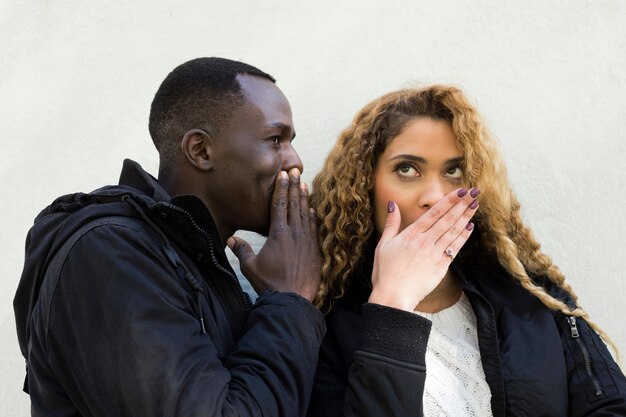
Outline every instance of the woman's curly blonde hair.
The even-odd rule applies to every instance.
[[[567,315],[583,318],[613,349],[621,363],[620,354],[615,344],[601,328],[590,319],[587,312],[578,306],[568,304],[550,295],[542,286],[535,283],[531,277],[545,277],[564,291],[576,304],[577,296],[560,271],[544,253],[528,227],[523,224],[520,212],[520,205],[508,182],[506,169],[496,143],[483,124],[477,111],[461,90],[452,86],[434,85],[428,87],[391,92],[367,104],[355,117],[351,125],[342,132],[326,160],[324,167],[314,180],[311,202],[319,217],[319,237],[322,256],[322,282],[316,301],[318,306],[327,311],[334,301],[344,294],[349,276],[363,261],[365,253],[375,237],[374,210],[371,193],[374,183],[374,169],[378,158],[392,138],[398,135],[408,122],[416,117],[427,117],[439,120],[447,120],[452,126],[458,145],[464,154],[464,172],[466,184],[481,189],[480,207],[473,220],[476,227],[478,245],[495,256],[512,277],[550,309],[560,311]]]

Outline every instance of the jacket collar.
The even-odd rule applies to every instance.
[[[157,202],[169,201],[171,198],[154,177],[148,173],[136,162],[125,158],[120,176],[119,185],[132,187],[153,200]]]
[[[199,198],[193,195],[183,195],[171,197],[159,183],[157,179],[148,173],[136,162],[125,158],[120,176],[119,185],[133,188],[138,191],[139,197],[143,197],[143,202],[157,224],[173,239],[181,246],[187,248],[188,253],[195,253],[196,260],[203,255],[197,250],[202,249],[206,253],[209,249],[204,247],[207,245],[206,237],[213,246],[210,251],[215,254],[220,264],[229,265],[219,233],[218,229],[209,210]],[[179,230],[180,225],[185,223],[172,224],[170,220],[172,216],[182,216],[190,220],[194,227],[187,230]]]

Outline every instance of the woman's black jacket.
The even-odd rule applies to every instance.
[[[573,321],[559,311],[551,311],[509,276],[500,266],[460,268],[452,265],[476,314],[480,352],[484,370],[492,394],[491,403],[493,416],[626,416],[626,379],[597,334],[581,319]],[[426,375],[425,354],[431,322],[418,315],[366,302],[370,293],[368,273],[354,278],[344,297],[339,300],[327,317],[327,333],[321,347],[317,373],[308,416],[422,416],[423,387]],[[549,283],[544,283],[551,294],[572,303],[565,292]]]

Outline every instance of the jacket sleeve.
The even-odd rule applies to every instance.
[[[560,332],[567,369],[569,403],[570,405],[570,417],[597,416],[626,416],[626,378],[610,354],[606,346],[596,332],[592,330],[584,320],[580,318],[567,317],[561,313],[556,313],[555,318]]]
[[[333,334],[329,331],[320,350],[320,357],[308,417],[335,416],[355,416],[364,417],[421,415],[423,392],[425,377],[425,352],[431,325],[430,321],[418,315],[379,305],[367,303],[362,306],[363,325],[351,363],[346,365],[342,363],[341,354],[342,348],[337,341],[342,336]]]
[[[40,352],[32,349],[30,385],[34,415],[38,415],[38,398],[55,395],[54,402],[69,398],[83,416],[286,416],[305,415],[317,360],[318,350],[324,331],[323,316],[309,302],[294,294],[268,293],[261,297],[249,315],[245,330],[231,352],[223,352],[201,329],[196,315],[194,300],[178,278],[156,242],[145,238],[141,231],[120,224],[92,229],[75,244],[54,279],[47,279],[46,284],[55,287],[46,289],[42,304],[49,311],[34,310],[39,317],[35,338],[43,347]],[[47,389],[46,381],[58,381],[64,392]]]

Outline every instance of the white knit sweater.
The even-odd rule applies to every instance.
[[[485,378],[478,346],[476,318],[468,299],[463,293],[458,302],[452,306],[437,313],[432,314],[420,312],[416,313],[432,321],[432,328],[428,342],[426,356],[427,374],[425,384],[423,403],[425,417],[442,416],[492,416],[490,400],[491,392]]]

